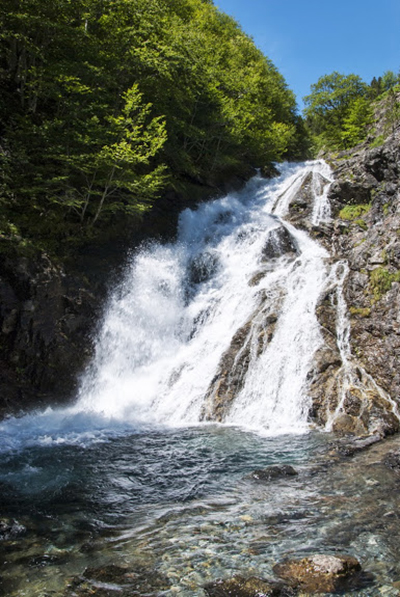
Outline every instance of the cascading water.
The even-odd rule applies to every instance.
[[[255,176],[242,191],[199,206],[196,210],[186,210],[181,214],[177,242],[165,245],[151,244],[142,248],[134,257],[121,283],[110,299],[96,346],[95,359],[83,378],[77,402],[74,406],[60,411],[51,411],[8,422],[4,429],[6,446],[15,446],[19,441],[31,443],[36,434],[43,441],[79,441],[79,437],[96,437],[108,428],[113,431],[147,425],[178,425],[198,424],[201,419],[221,420],[229,424],[252,428],[269,435],[305,431],[308,411],[307,378],[313,356],[322,341],[314,308],[329,275],[326,251],[301,230],[286,222],[284,218],[306,180],[310,179],[313,201],[312,224],[317,225],[329,218],[326,195],[331,170],[324,162],[283,165],[281,177],[270,181]],[[244,379],[222,419],[215,416],[204,404],[218,373],[219,365],[237,332],[245,325],[249,326],[248,341],[251,345]],[[273,338],[259,347],[266,309],[275,320]]]
[[[235,332],[252,317],[262,294],[276,306],[276,331],[272,343],[259,355],[253,354],[244,385],[225,421],[231,424],[249,426],[272,434],[304,429],[307,419],[308,403],[305,383],[313,355],[321,340],[315,313],[315,306],[328,274],[325,251],[305,233],[284,222],[282,218],[305,177],[311,172],[330,176],[325,163],[316,162],[305,166],[288,166],[279,180],[268,183],[258,177],[251,181],[244,191],[200,206],[195,211],[187,210],[181,215],[177,243],[164,246],[156,245],[142,249],[133,261],[120,288],[111,300],[97,345],[96,357],[82,384],[77,408],[128,421],[192,425],[199,422],[208,388],[215,376],[222,354],[229,346]],[[264,246],[282,230],[290,247],[290,259],[285,248],[279,247],[279,237],[272,258],[263,257]],[[314,184],[316,223],[326,216],[324,188]],[[249,285],[253,277],[262,272],[257,283]]]

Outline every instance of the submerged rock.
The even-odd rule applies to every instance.
[[[363,574],[361,566],[358,560],[352,556],[346,555],[334,555],[316,554],[309,557],[298,560],[287,560],[281,563],[276,564],[273,569],[278,576],[286,581],[292,586],[312,594],[319,593],[333,593],[339,591],[350,590],[365,585],[366,581],[371,579],[370,575]]]
[[[255,470],[250,476],[253,480],[261,482],[267,482],[273,480],[290,476],[297,476],[297,471],[290,465],[273,465],[263,469]]]
[[[26,532],[26,528],[17,521],[13,519],[6,518],[2,518],[0,521],[0,540],[7,540],[12,539]]]
[[[386,455],[383,459],[382,462],[385,466],[397,472],[400,472],[400,450],[396,451],[392,451],[387,454]]]
[[[141,566],[127,567],[110,564],[103,567],[95,568],[87,568],[82,575],[73,579],[68,588],[64,596],[74,595],[77,597],[105,597],[117,595],[124,597],[129,597],[133,595],[145,595],[149,597],[154,597],[169,588],[169,584],[167,580],[156,572]]]
[[[254,577],[247,578],[240,576],[235,576],[231,578],[223,580],[216,580],[208,584],[204,587],[206,594],[210,597],[290,597],[298,594],[293,589],[275,581],[270,581]]]

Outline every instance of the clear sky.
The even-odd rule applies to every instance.
[[[353,73],[358,75],[367,83],[389,70],[400,73],[400,0],[217,0],[213,3],[221,10],[236,19],[244,31],[252,37],[257,45],[273,62],[285,78],[290,88],[295,92],[301,110],[303,106],[302,97],[310,93],[310,85],[317,82],[320,76],[336,71],[345,74]]]

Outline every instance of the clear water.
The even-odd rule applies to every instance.
[[[310,171],[330,179],[329,169],[322,161],[302,165],[286,165],[281,178],[268,182],[256,176],[243,191],[182,213],[177,243],[162,246],[154,244],[140,250],[107,304],[93,362],[83,378],[76,404],[65,409],[40,412],[0,422],[0,553],[0,594],[9,596],[128,595],[137,587],[139,594],[203,596],[205,582],[238,574],[271,577],[273,564],[286,556],[299,556],[316,551],[353,553],[375,577],[375,584],[357,593],[364,595],[398,594],[393,586],[400,573],[396,529],[399,507],[397,474],[380,464],[381,446],[341,463],[331,450],[331,435],[308,429],[307,375],[312,359],[322,341],[314,310],[319,296],[333,280],[328,254],[305,233],[284,221],[289,206]],[[205,396],[235,333],[248,322],[260,306],[260,296],[267,297],[265,309],[272,307],[277,320],[273,340],[261,351],[251,349],[246,379],[222,425],[199,422]],[[300,474],[264,484],[254,482],[251,471],[281,462],[293,465]],[[263,249],[283,226],[295,249],[263,260]],[[314,183],[313,225],[330,218],[326,187]],[[259,313],[248,330],[250,347],[262,331],[263,319]]]

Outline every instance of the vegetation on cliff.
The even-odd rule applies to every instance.
[[[307,128],[312,138],[316,153],[323,148],[331,151],[337,149],[341,150],[350,148],[363,141],[374,128],[375,114],[380,103],[384,101],[385,107],[386,133],[390,132],[395,124],[400,118],[400,104],[396,95],[400,88],[400,76],[396,76],[392,71],[387,71],[382,77],[374,78],[368,86],[359,76],[354,74],[346,75],[335,72],[321,77],[311,88],[311,93],[304,98],[306,123]]]
[[[293,94],[271,61],[262,54],[234,20],[221,12],[208,0],[56,0],[3,0],[0,12],[0,231],[2,241],[30,243],[48,250],[62,242],[73,243],[101,234],[122,217],[140,217],[166,188],[176,188],[188,181],[216,186],[234,174],[247,171],[249,167],[267,167],[273,161],[298,155],[304,137]]]

